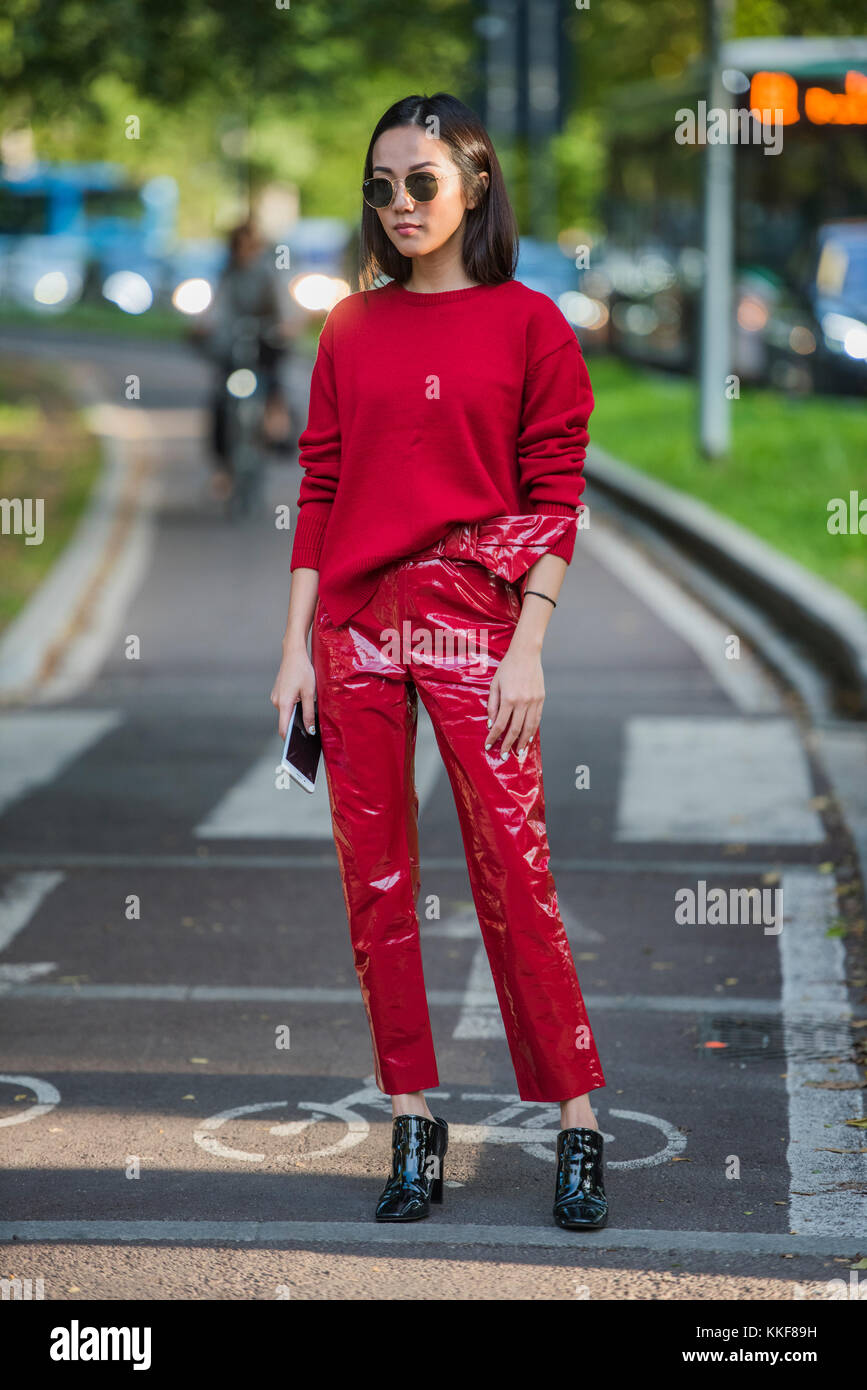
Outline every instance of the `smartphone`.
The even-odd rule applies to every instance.
[[[321,741],[318,723],[318,716],[315,716],[316,729],[313,734],[309,733],[303,722],[302,705],[299,700],[295,706],[285,740],[281,761],[281,765],[297,783],[310,793],[314,793],[316,774],[321,754]]]

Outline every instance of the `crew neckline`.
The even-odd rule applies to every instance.
[[[486,284],[466,287],[451,291],[427,293],[408,290],[403,283],[393,279],[392,284],[402,296],[405,302],[417,304],[421,307],[432,305],[439,305],[465,299],[481,290],[491,290],[499,287],[495,284]],[[510,283],[508,280],[500,283]]]

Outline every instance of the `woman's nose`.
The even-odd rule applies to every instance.
[[[393,208],[413,207],[412,200],[407,193],[403,179],[395,179],[396,191],[393,202]]]

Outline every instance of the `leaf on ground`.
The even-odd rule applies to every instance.
[[[850,1081],[850,1082],[831,1080],[825,1081],[806,1081],[802,1083],[803,1086],[818,1089],[826,1089],[839,1091],[861,1089],[867,1088],[867,1082]]]
[[[823,1147],[814,1149],[814,1151],[826,1151],[841,1154],[852,1154],[867,1153],[867,1147],[863,1147],[851,1149],[846,1149],[823,1146]]]

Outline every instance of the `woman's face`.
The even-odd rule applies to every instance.
[[[465,198],[461,178],[444,142],[430,138],[422,127],[411,125],[391,128],[378,138],[372,152],[372,176],[383,175],[395,181],[419,169],[437,175],[439,179],[437,194],[431,202],[413,202],[401,182],[390,206],[376,211],[385,232],[400,253],[408,257],[427,255],[444,245],[462,226],[465,210],[476,202]],[[482,173],[479,177],[487,183],[488,174]]]

